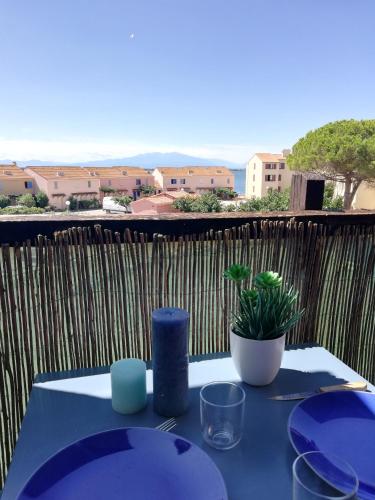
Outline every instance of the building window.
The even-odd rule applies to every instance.
[[[272,169],[276,169],[277,168],[277,164],[275,163],[272,164]]]
[[[256,177],[254,173],[253,175],[253,181],[255,181],[255,177]]]
[[[214,184],[214,180],[215,179],[211,178],[211,185]]]
[[[267,182],[276,181],[276,175],[265,175],[265,181]]]
[[[265,169],[271,169],[271,164],[270,163],[266,163],[265,165]]]
[[[54,189],[58,189],[58,182],[56,181],[54,181]]]
[[[136,179],[136,185],[139,186],[141,185],[141,179]]]
[[[256,168],[256,163],[254,163],[254,171]]]
[[[186,180],[184,179],[180,179],[180,184],[185,184],[186,182]]]
[[[230,182],[230,179],[228,177],[227,179],[227,183],[229,186]]]
[[[279,185],[277,189],[279,193],[280,191],[281,193],[281,188]]]
[[[33,181],[26,181],[24,184],[26,189],[31,189],[33,187],[32,182]]]
[[[285,163],[280,163],[279,166],[280,169],[285,169]]]
[[[253,192],[255,192],[255,186],[253,186]]]
[[[171,184],[177,184],[177,179],[171,179]]]
[[[112,184],[111,180],[108,180],[108,186],[111,186]]]
[[[88,187],[91,188],[91,181],[88,181]]]
[[[278,182],[279,180],[280,182],[282,177],[280,173],[278,176]]]

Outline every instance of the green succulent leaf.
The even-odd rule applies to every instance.
[[[223,276],[226,279],[228,279],[238,283],[250,277],[251,271],[249,267],[247,266],[242,265],[238,264],[234,264],[224,271]]]
[[[233,329],[236,334],[245,338],[260,340],[274,339],[282,336],[294,327],[303,315],[303,310],[299,311],[297,307],[298,292],[295,292],[292,287],[287,290],[278,287],[265,289],[263,288],[258,289],[255,294],[250,290],[243,292],[240,297],[239,312],[233,315],[234,317]]]
[[[250,302],[254,305],[256,304],[258,297],[258,291],[255,289],[251,289],[247,290],[243,290],[241,293],[241,297],[245,300],[247,300]]]
[[[282,277],[276,272],[271,271],[268,271],[260,273],[259,274],[255,276],[254,281],[255,286],[260,289],[272,289],[276,288],[281,287],[282,283]]]

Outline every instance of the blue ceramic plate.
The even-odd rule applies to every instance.
[[[19,496],[19,500],[33,499],[106,500],[118,499],[131,500],[227,500],[226,488],[221,474],[207,454],[194,444],[174,434],[146,428],[127,428],[113,430],[93,435],[74,443],[60,451],[41,466],[28,482]]]
[[[359,498],[367,500],[375,500],[375,394],[350,391],[336,391],[338,392],[325,393],[314,396],[303,401],[296,406],[289,417],[288,428],[290,440],[298,455],[309,451],[320,451],[336,455],[350,464],[357,473],[359,480]]]

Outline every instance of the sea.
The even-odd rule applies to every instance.
[[[234,170],[233,168],[232,172],[234,173],[235,180],[234,178],[234,190],[239,194],[245,195],[245,191],[246,170],[247,169],[240,169]]]

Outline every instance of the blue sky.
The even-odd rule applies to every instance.
[[[4,0],[0,0],[0,22],[2,37],[0,48],[1,73],[0,112],[0,158],[25,159],[31,158],[76,161],[105,157],[117,157],[152,151],[175,151],[242,162],[258,150],[275,151],[290,146],[309,130],[338,118],[375,118],[375,0]]]

